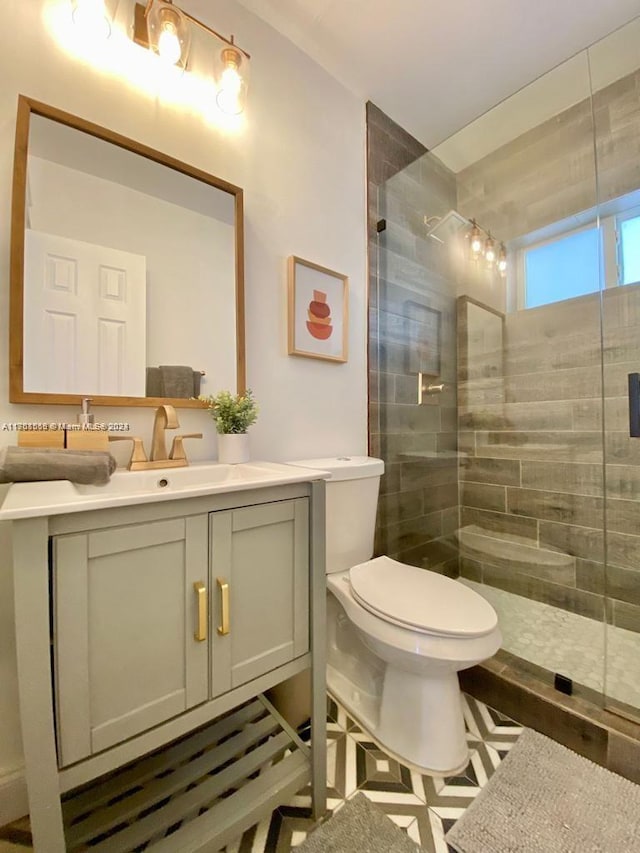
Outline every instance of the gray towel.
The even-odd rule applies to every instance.
[[[160,365],[160,370],[162,378],[163,392],[162,396],[172,398],[190,398],[194,396],[194,388],[193,369],[191,366],[169,365]]]
[[[68,480],[75,483],[98,485],[106,484],[116,468],[116,460],[106,451],[82,451],[55,449],[26,448],[9,446],[0,449],[0,483],[31,482],[49,480]]]
[[[163,397],[162,379],[162,375],[159,367],[146,367],[146,390],[145,395],[148,397]]]

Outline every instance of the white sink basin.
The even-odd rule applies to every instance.
[[[254,464],[248,463],[233,465],[214,463],[205,463],[179,468],[156,469],[148,471],[116,471],[106,485],[97,485],[71,484],[78,494],[86,496],[99,496],[154,492],[160,490],[178,491],[192,487],[238,483],[257,482],[272,478],[278,467],[284,469],[287,474],[291,466],[277,466],[273,463]]]
[[[228,492],[251,488],[330,478],[329,472],[304,468],[293,465],[260,461],[234,465],[215,463],[201,463],[182,468],[170,468],[136,472],[116,471],[108,483],[102,486],[75,484],[65,480],[12,484],[0,509],[0,521],[98,509]]]

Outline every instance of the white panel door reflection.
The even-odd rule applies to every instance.
[[[28,229],[25,233],[24,366],[24,391],[89,395],[145,396],[146,338],[146,258],[140,255]]]

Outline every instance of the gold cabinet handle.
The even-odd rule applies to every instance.
[[[223,636],[229,634],[230,630],[229,619],[229,584],[221,578],[217,578],[217,583],[220,593],[220,624],[217,629],[218,634]]]
[[[205,584],[200,582],[194,582],[193,586],[197,597],[197,606],[198,612],[197,629],[194,634],[195,640],[199,642],[205,641],[207,637],[207,590]]]

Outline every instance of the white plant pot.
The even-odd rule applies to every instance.
[[[228,464],[234,464],[243,463],[249,461],[249,437],[247,433],[239,433],[237,434],[218,434],[218,462]]]

